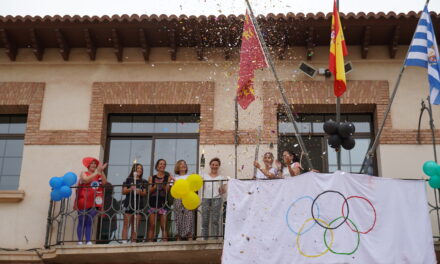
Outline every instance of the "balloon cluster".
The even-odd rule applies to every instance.
[[[203,186],[203,180],[201,176],[197,174],[191,174],[185,179],[180,179],[175,182],[171,189],[171,194],[174,198],[178,199],[182,199],[182,203],[185,208],[189,210],[193,210],[197,208],[200,204],[200,200],[199,196],[194,192],[198,190]]]
[[[51,200],[55,201],[59,201],[63,199],[63,198],[67,198],[71,196],[72,192],[71,188],[69,188],[77,182],[77,176],[75,173],[71,172],[67,172],[63,177],[52,177],[49,182],[49,183],[52,188],[51,196]]]
[[[325,133],[329,135],[328,143],[332,148],[336,149],[340,149],[341,145],[344,149],[349,150],[353,149],[355,145],[355,141],[353,137],[352,137],[355,132],[355,127],[353,123],[349,122],[345,122],[339,124],[331,120],[327,120],[324,124],[323,128]]]
[[[423,168],[424,173],[430,177],[429,181],[429,185],[433,188],[436,189],[440,188],[440,165],[433,161],[428,161],[424,163]]]

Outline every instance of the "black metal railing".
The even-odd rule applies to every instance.
[[[181,200],[173,198],[170,193],[171,184],[159,184],[154,185],[148,183],[133,185],[113,185],[109,184],[93,187],[72,187],[72,196],[58,202],[50,201],[46,231],[45,248],[70,243],[77,243],[84,244],[88,242],[98,244],[133,243],[203,239],[223,239],[226,205],[226,194],[221,194],[225,188],[227,180],[211,180],[204,182],[203,186],[198,192],[201,202],[200,206],[196,209],[191,211],[184,209]],[[126,195],[122,192],[126,186]]]

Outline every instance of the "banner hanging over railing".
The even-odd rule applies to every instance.
[[[338,171],[332,174],[321,174],[312,172],[288,179],[274,180],[246,181],[229,180],[226,227],[222,263],[337,263],[436,263],[431,226],[427,204],[427,199],[424,181],[383,178]]]

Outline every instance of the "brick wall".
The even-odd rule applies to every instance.
[[[342,96],[341,103],[341,113],[354,113],[358,112],[367,113],[373,113],[374,119],[374,123],[376,131],[381,123],[389,101],[389,86],[387,81],[348,81],[349,90]],[[336,99],[333,93],[333,81],[292,81],[290,82],[283,82],[286,96],[296,113],[335,113],[335,107]],[[282,99],[275,82],[264,82],[263,87],[263,120],[265,128],[262,138],[262,142],[268,143],[273,142],[277,142],[277,126],[277,112],[282,110]],[[417,144],[417,130],[404,130],[392,128],[391,112],[385,123],[384,129],[380,141],[381,144]],[[421,144],[432,144],[431,131],[428,129],[421,129]],[[437,138],[440,137],[440,131],[438,128],[435,133]]]
[[[45,84],[34,82],[9,82],[0,84],[0,114],[17,114],[28,113],[28,121],[25,139],[25,145],[104,145],[106,137],[107,119],[109,113],[200,113],[200,144],[234,144],[234,130],[214,130],[214,99],[221,100],[221,98],[214,98],[215,86],[214,82],[102,82],[94,83],[92,89],[92,103],[88,130],[40,130],[40,123]],[[387,81],[349,81],[347,86],[351,87],[342,98],[341,112],[346,113],[364,112],[373,113],[376,130],[378,128],[389,101],[389,87]],[[287,98],[297,113],[331,113],[335,111],[335,100],[332,89],[332,81],[293,81],[283,82]],[[277,112],[282,111],[282,100],[279,92],[274,82],[263,82],[263,114],[264,130],[262,136],[262,143],[277,143]],[[417,144],[417,130],[392,129],[391,116],[386,123],[381,139],[381,144]],[[239,144],[255,144],[256,136],[256,130],[239,130]],[[421,130],[421,144],[431,144],[431,133],[429,129]],[[436,130],[436,137],[440,139],[440,130]]]

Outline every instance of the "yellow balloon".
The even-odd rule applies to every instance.
[[[174,198],[179,199],[183,198],[181,197],[183,196],[177,193],[176,192],[174,186],[171,188],[171,196]]]
[[[188,176],[186,180],[188,181],[189,185],[190,192],[191,191],[196,191],[200,189],[203,185],[203,178],[198,174],[192,174]]]
[[[184,207],[188,210],[193,210],[197,208],[200,204],[200,199],[198,195],[194,192],[190,192],[182,198],[182,202]]]
[[[187,181],[183,179],[178,179],[174,184],[173,188],[175,189],[174,191],[176,195],[184,196],[190,192],[189,185]]]

